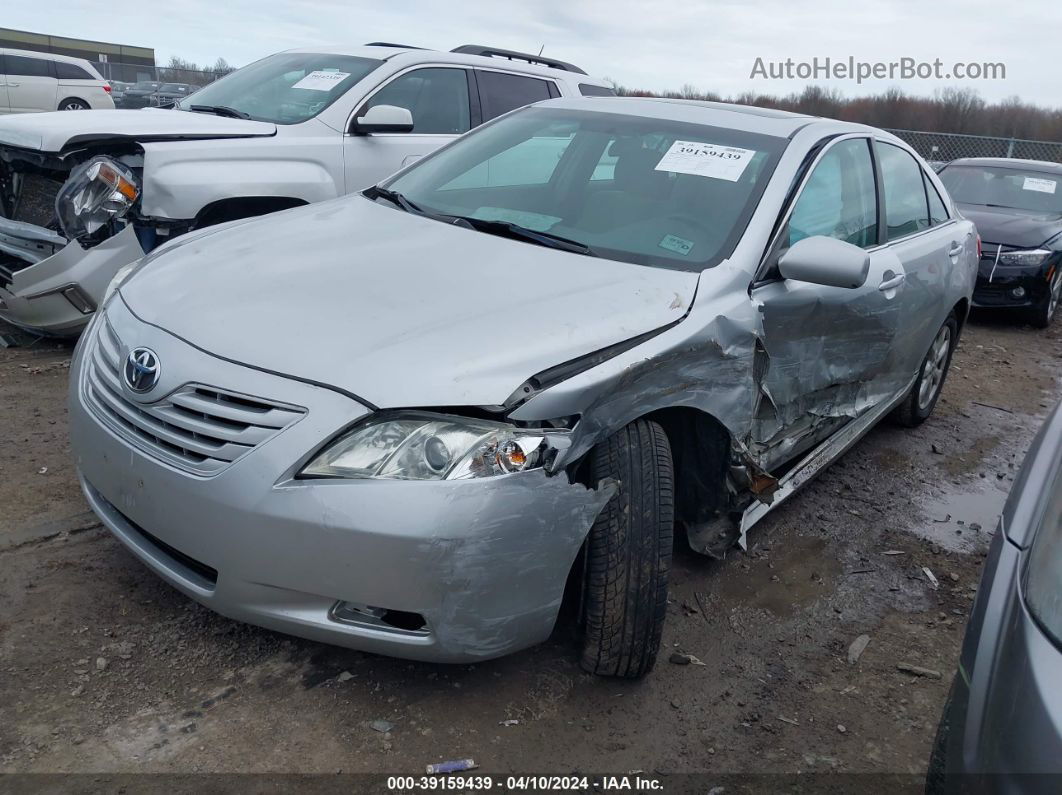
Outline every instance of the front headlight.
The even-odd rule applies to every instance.
[[[98,156],[75,168],[56,196],[56,215],[67,238],[73,240],[93,234],[113,219],[122,217],[133,205],[139,195],[140,189],[131,171],[109,157]]]
[[[1044,249],[1037,249],[1035,250],[1026,250],[1001,253],[999,259],[999,263],[1005,265],[1032,267],[1042,264],[1054,252]]]
[[[126,280],[141,262],[139,259],[122,266],[115,274],[107,286],[104,293],[102,303],[105,304],[110,297]]]
[[[463,417],[404,412],[361,425],[337,439],[321,452],[300,472],[300,476],[418,480],[452,480],[494,476],[536,468],[543,465],[551,451],[550,441],[564,438],[569,432],[550,429],[526,429],[506,424]]]
[[[1044,520],[1029,551],[1025,583],[1025,598],[1030,611],[1049,635],[1062,645],[1062,501],[1057,496],[1050,501]]]

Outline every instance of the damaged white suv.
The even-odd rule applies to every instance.
[[[167,240],[194,229],[328,199],[366,187],[487,120],[535,101],[558,97],[613,93],[604,82],[588,78],[580,68],[554,59],[468,44],[447,53],[379,43],[355,48],[280,53],[254,63],[181,100],[174,109],[118,110],[78,114],[50,113],[0,120],[0,318],[30,330],[57,335],[77,335],[87,323],[116,272]]]

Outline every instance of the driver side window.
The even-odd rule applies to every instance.
[[[470,110],[467,74],[465,70],[453,68],[426,68],[415,70],[400,76],[373,95],[358,112],[356,116],[362,116],[369,108],[379,105],[390,105],[408,109],[412,115],[414,123],[413,134],[460,134],[470,130]]]
[[[877,244],[877,200],[873,164],[867,139],[856,138],[835,143],[818,162],[795,204],[788,223],[788,247],[807,237],[819,235],[835,238],[866,249]]]

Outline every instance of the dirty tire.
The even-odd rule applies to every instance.
[[[73,110],[86,110],[90,109],[88,103],[83,100],[75,98],[68,98],[58,105],[58,110],[62,111]]]
[[[893,416],[896,422],[905,427],[916,427],[926,420],[932,413],[944,384],[958,339],[958,324],[954,315],[950,315],[941,327],[930,346],[929,350],[919,366],[918,376],[909,393],[894,412]],[[944,359],[939,364],[942,369],[928,401],[923,400],[922,387],[933,370],[936,347],[941,334],[949,334],[947,350]]]
[[[949,719],[951,712],[951,707],[957,684],[954,678],[945,701],[941,720],[938,726],[930,756],[926,775],[925,790],[925,795],[943,795],[947,790],[946,758],[950,729]]]
[[[596,447],[591,454],[591,475],[595,484],[605,478],[615,478],[621,486],[598,517],[588,536],[583,588],[583,646],[581,664],[586,671],[600,675],[637,679],[651,671],[659,649],[666,610],[668,576],[671,564],[674,519],[673,464],[667,436],[657,423],[638,419]]]

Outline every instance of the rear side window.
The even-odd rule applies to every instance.
[[[909,153],[891,144],[879,143],[877,149],[879,156],[884,188],[887,232],[888,240],[892,241],[928,228],[930,224],[926,193],[921,168]]]
[[[550,91],[551,82],[545,80],[517,75],[477,70],[477,76],[482,106],[483,122],[525,105],[547,99],[554,95]]]
[[[53,62],[43,59],[21,56],[9,55],[5,55],[6,73],[10,76],[29,76],[54,77]]]
[[[615,91],[611,88],[589,84],[581,83],[579,85],[579,89],[582,96],[616,96]]]
[[[408,109],[412,114],[414,125],[413,133],[430,134],[458,134],[470,130],[470,113],[468,79],[465,70],[452,68],[426,68],[412,71],[398,77],[375,94],[357,116],[363,115],[366,109],[379,105],[390,105]]]
[[[936,188],[927,176],[925,179],[926,192],[928,197],[930,218],[931,224],[935,226],[944,223],[949,220],[947,209]]]
[[[81,67],[70,63],[54,61],[55,75],[59,80],[94,80],[98,79]]]
[[[877,204],[874,171],[867,139],[858,138],[842,141],[832,146],[820,159],[797,200],[789,221],[789,246],[811,235],[833,237],[863,248],[871,247],[877,243]]]

